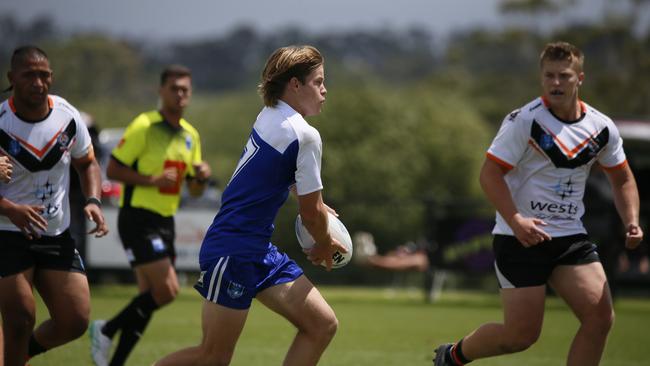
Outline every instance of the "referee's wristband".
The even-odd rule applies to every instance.
[[[86,199],[85,206],[89,205],[90,204],[94,204],[99,207],[101,208],[102,204],[100,200],[98,198],[94,197],[90,197]]]

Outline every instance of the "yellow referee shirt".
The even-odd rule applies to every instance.
[[[178,171],[178,178],[175,186],[168,188],[159,188],[154,186],[124,185],[120,199],[120,207],[134,207],[146,209],[164,216],[173,216],[177,210],[180,199],[181,186],[186,176],[195,176],[193,165],[201,162],[201,149],[198,131],[185,120],[181,118],[179,130],[175,128],[166,121],[159,111],[151,111],[138,115],[126,129],[123,137],[112,152],[112,157],[122,164],[130,167],[143,175],[150,176],[162,174],[163,170],[168,167],[175,167]]]

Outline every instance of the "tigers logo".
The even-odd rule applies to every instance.
[[[70,142],[70,137],[64,132],[60,132],[62,133],[58,136],[57,141],[59,145],[61,150],[64,151],[68,150],[68,145]]]

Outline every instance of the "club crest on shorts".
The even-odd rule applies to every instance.
[[[552,136],[548,134],[543,134],[540,138],[540,147],[545,150],[548,150],[552,148],[554,144]]]
[[[230,281],[227,290],[228,295],[233,299],[234,299],[238,298],[242,296],[244,292],[244,286],[240,284]]]

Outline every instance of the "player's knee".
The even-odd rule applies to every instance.
[[[604,307],[595,311],[588,316],[584,317],[581,321],[582,325],[589,328],[590,334],[599,335],[606,335],[611,329],[614,323],[615,319],[615,314],[614,310],[610,307]]]
[[[539,339],[540,333],[539,331],[531,330],[520,332],[509,337],[506,340],[502,345],[502,351],[505,353],[515,353],[523,351],[531,347]]]
[[[163,285],[158,287],[157,287],[152,290],[152,295],[155,301],[158,306],[163,306],[170,303],[177,297],[179,290],[178,284],[172,283],[167,283]]]
[[[67,330],[66,333],[70,340],[75,339],[81,337],[85,333],[88,328],[89,324],[89,314],[76,314],[72,316],[70,321],[66,322],[65,326]]]
[[[27,309],[14,310],[9,314],[3,314],[3,326],[5,333],[5,338],[10,339],[11,337],[22,338],[27,335],[31,334],[35,324],[35,314]]]
[[[338,320],[334,314],[330,314],[332,315],[325,316],[319,319],[319,320],[310,331],[313,337],[314,337],[320,342],[328,343],[334,336],[338,328]]]

